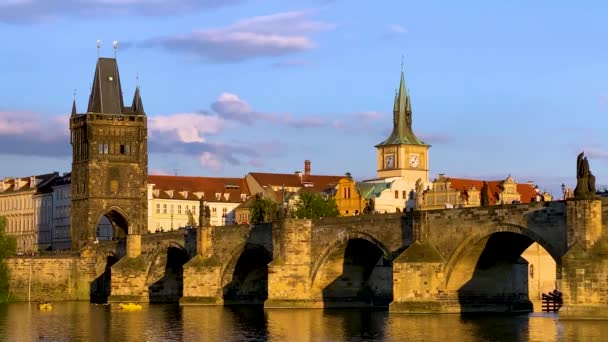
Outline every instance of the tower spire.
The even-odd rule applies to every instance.
[[[75,100],[76,94],[76,90],[74,90],[73,97],[73,102],[72,106],[71,115],[73,117],[77,115],[76,103]]]
[[[144,109],[140,93],[140,88],[137,84],[133,99],[132,105],[131,107],[134,114],[143,115],[145,115]]]
[[[376,146],[389,145],[398,145],[402,144],[415,145],[427,145],[417,138],[412,129],[412,116],[411,101],[409,91],[406,87],[405,77],[403,67],[403,55],[402,58],[399,87],[395,95],[395,99],[393,111],[394,119],[393,121],[394,125],[391,135],[383,142]]]

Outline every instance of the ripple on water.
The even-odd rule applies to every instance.
[[[265,310],[261,307],[218,307],[163,305],[145,305],[142,311],[123,311],[112,305],[96,305],[85,302],[56,302],[52,311],[38,311],[34,304],[18,303],[0,305],[0,340],[5,341],[296,341],[440,341],[445,342],[482,341],[604,341],[608,333],[608,321],[560,321],[555,314],[536,313],[528,315],[509,316],[501,315],[460,315],[456,314],[420,315],[390,314],[386,311],[358,310],[285,309]]]

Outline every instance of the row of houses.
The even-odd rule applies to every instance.
[[[512,176],[500,181],[486,181],[448,177],[442,174],[421,192],[399,177],[376,179],[359,182],[355,181],[350,174],[340,175],[315,175],[311,173],[311,164],[307,159],[303,172],[298,171],[290,174],[249,172],[244,178],[150,175],[147,179],[148,217],[148,229],[150,233],[173,230],[191,226],[198,226],[201,216],[206,218],[205,224],[216,226],[236,224],[248,224],[250,220],[250,208],[257,194],[284,206],[294,208],[302,191],[319,193],[328,198],[334,198],[341,216],[349,216],[367,213],[393,213],[415,208],[424,210],[454,207],[468,207],[482,205],[482,191],[487,193],[488,205],[550,201],[552,196],[541,192],[531,183],[516,184]],[[0,185],[0,215],[7,218],[6,232],[17,237],[19,251],[54,250],[70,248],[71,174],[52,173],[22,178],[4,178]],[[103,216],[98,227],[98,239],[112,239],[112,224]],[[202,216],[200,210],[209,210]]]

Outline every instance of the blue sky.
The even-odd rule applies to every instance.
[[[445,173],[449,176],[500,179],[510,174],[522,182],[530,180],[559,196],[559,184],[575,185],[575,156],[584,149],[599,184],[608,184],[608,46],[607,3],[600,1],[394,1],[299,0],[287,1],[237,0],[0,0],[1,77],[0,106],[0,177],[70,171],[70,148],[66,125],[74,90],[79,111],[85,111],[97,55],[96,39],[102,39],[101,56],[113,56],[112,41],[119,41],[118,59],[125,100],[130,103],[138,74],[143,101],[149,119],[150,173],[210,176],[242,176],[251,171],[290,172],[302,169],[304,159],[311,159],[313,174],[351,174],[359,179],[375,177],[375,145],[386,138],[392,127],[392,103],[404,54],[406,80],[413,102],[414,131],[432,146],[430,152],[431,174]]]

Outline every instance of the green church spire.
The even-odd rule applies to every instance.
[[[411,100],[409,95],[409,91],[406,90],[405,78],[402,64],[401,74],[399,87],[395,97],[394,107],[393,111],[394,119],[393,121],[394,125],[392,133],[386,140],[376,146],[405,144],[412,145],[427,145],[416,137],[412,129],[412,117]]]

